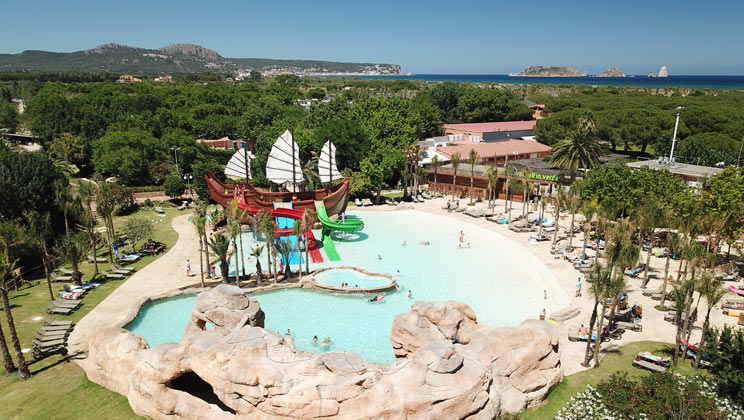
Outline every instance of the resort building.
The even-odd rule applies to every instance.
[[[204,144],[211,149],[226,150],[240,150],[246,148],[251,151],[255,151],[255,146],[251,140],[238,139],[232,140],[228,137],[224,137],[219,139],[197,139],[196,142]]]
[[[137,83],[141,82],[141,79],[129,74],[125,74],[120,76],[121,77],[115,81],[118,83]]]
[[[532,120],[530,121],[516,121],[494,122],[455,124],[443,124],[444,133],[450,137],[450,141],[460,141],[481,142],[500,141],[528,136],[532,136],[532,132],[537,122]]]
[[[522,180],[526,179],[533,187],[529,194],[529,198],[546,194],[550,195],[563,185],[570,185],[570,174],[564,171],[550,168],[548,163],[540,159],[525,159],[516,161],[509,161],[514,171],[510,177],[515,177]],[[453,185],[454,171],[452,165],[448,164],[438,168],[435,175],[433,168],[425,169],[430,189],[449,195],[455,189],[455,196],[465,196],[470,194],[471,180],[471,166],[467,164],[460,164]],[[488,170],[495,165],[488,165],[476,164],[473,169],[473,195],[482,199],[487,199],[489,183],[488,178]],[[506,168],[498,167],[498,179],[495,186],[491,185],[502,200],[506,197]],[[523,195],[521,189],[509,192],[515,202],[521,202]]]
[[[722,168],[702,166],[682,163],[672,162],[664,158],[633,162],[626,164],[632,169],[638,169],[643,167],[647,167],[654,170],[661,170],[665,169],[683,179],[684,183],[689,186],[695,188],[701,188],[705,179],[712,177],[720,172]]]
[[[437,152],[444,156],[447,160],[451,160],[452,155],[459,153],[462,159],[466,158],[472,149],[478,153],[480,163],[494,163],[503,164],[508,161],[514,160],[531,159],[538,159],[551,155],[551,147],[533,140],[511,139],[503,141],[487,142],[482,142],[474,143],[465,141],[463,142],[450,143],[445,146],[436,148]]]

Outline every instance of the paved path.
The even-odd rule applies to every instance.
[[[94,333],[103,328],[115,326],[121,327],[131,320],[143,302],[149,297],[163,295],[176,289],[200,283],[199,270],[198,237],[192,223],[188,220],[191,215],[186,214],[172,219],[172,226],[178,234],[178,240],[172,248],[159,258],[136,272],[114,291],[95,308],[78,322],[68,340],[68,349],[71,355],[81,351],[87,352],[88,342]],[[185,262],[187,258],[191,260],[192,276],[187,278],[185,272]]]

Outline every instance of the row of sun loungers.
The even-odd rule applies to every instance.
[[[670,361],[668,357],[664,357],[656,355],[650,352],[639,352],[634,359],[633,366],[642,369],[648,370],[654,372],[664,372],[668,369],[670,365]]]
[[[34,335],[33,344],[33,355],[36,360],[56,353],[66,354],[67,339],[69,335],[74,327],[73,323],[69,321],[52,321],[39,328]]]

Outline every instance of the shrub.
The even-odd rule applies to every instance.
[[[608,379],[598,384],[596,388],[588,386],[586,390],[571,398],[570,402],[558,412],[556,418],[561,420],[586,419],[676,419],[680,418],[705,420],[710,419],[737,419],[744,418],[744,411],[727,399],[718,397],[715,392],[715,385],[703,377],[697,376],[689,377],[667,372],[647,375],[637,379],[630,379],[624,374],[614,374]]]
[[[186,187],[185,183],[181,177],[177,175],[169,175],[165,180],[163,184],[163,188],[166,195],[173,198],[183,195]]]
[[[731,399],[739,404],[744,404],[744,332],[734,329],[729,326],[725,326],[721,329],[707,329],[706,338],[701,350],[701,358],[710,363],[709,371],[716,380],[719,395]]]

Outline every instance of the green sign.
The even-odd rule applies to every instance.
[[[529,178],[544,181],[549,181],[558,182],[559,180],[559,176],[557,175],[542,174],[535,172],[530,172],[529,174]]]

